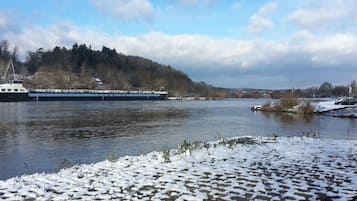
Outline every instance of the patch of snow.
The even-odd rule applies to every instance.
[[[119,158],[116,162],[105,161],[94,164],[81,165],[66,169],[54,174],[35,174],[12,178],[5,181],[0,181],[0,200],[32,200],[69,200],[81,198],[85,200],[159,200],[163,199],[188,200],[207,200],[221,199],[230,200],[242,198],[250,199],[279,200],[285,199],[312,200],[320,199],[322,195],[328,198],[344,200],[351,200],[356,199],[357,191],[357,174],[356,170],[357,152],[357,141],[351,140],[337,140],[302,138],[298,137],[286,138],[276,138],[258,137],[253,139],[258,143],[254,144],[239,144],[232,146],[222,143],[223,141],[210,142],[210,147],[194,150],[187,154],[174,149],[170,151],[170,163],[164,163],[163,153],[153,152],[145,155]]]
[[[345,105],[339,105],[335,104],[335,101],[321,101],[323,102],[314,103],[313,105],[315,109],[315,112],[325,112],[341,109],[352,107],[356,107],[355,106]]]

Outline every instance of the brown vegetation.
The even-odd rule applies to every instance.
[[[315,109],[313,105],[312,105],[310,101],[308,101],[300,103],[297,109],[297,113],[306,115],[311,114],[313,114]]]
[[[314,112],[314,108],[310,101],[300,101],[295,97],[292,95],[288,95],[280,99],[280,103],[276,104],[271,103],[267,103],[262,106],[260,110],[262,111],[271,112],[288,112],[302,114],[306,115],[309,114],[313,114]]]
[[[293,107],[297,105],[298,105],[298,101],[296,97],[294,95],[290,94],[285,96],[280,99],[280,105],[282,108],[283,109],[288,109]]]

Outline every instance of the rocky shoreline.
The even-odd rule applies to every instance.
[[[177,149],[160,152],[153,152],[142,156],[124,157],[114,161],[105,161],[95,164],[81,165],[66,169],[54,174],[35,174],[12,178],[5,181],[0,181],[0,200],[127,200],[250,200],[254,199],[265,200],[330,200],[334,199],[347,200],[357,200],[357,171],[355,167],[357,160],[357,141],[349,140],[335,140],[294,137],[259,138],[247,137],[226,139],[208,143],[185,143]]]

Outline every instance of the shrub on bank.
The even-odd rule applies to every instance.
[[[281,98],[280,101],[280,106],[284,109],[288,109],[292,108],[297,105],[298,105],[298,101],[296,97],[292,95],[288,95],[286,96]]]
[[[307,101],[308,102],[303,102],[299,104],[297,109],[297,113],[302,114],[313,114],[315,110],[315,108],[311,102]]]
[[[303,114],[313,114],[315,110],[315,109],[312,103],[308,101],[300,101],[295,97],[291,95],[287,95],[289,96],[282,97],[279,104],[269,103],[267,103],[262,106],[260,110],[262,111],[273,112],[289,112]]]

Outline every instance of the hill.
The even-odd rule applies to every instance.
[[[142,57],[125,55],[107,47],[103,47],[102,50],[93,50],[91,46],[74,44],[70,50],[65,47],[55,47],[51,50],[44,50],[41,48],[34,52],[29,52],[25,62],[16,62],[17,71],[26,76],[25,83],[28,88],[83,88],[92,89],[96,88],[113,89],[126,89],[157,90],[168,90],[171,96],[213,96],[219,90],[202,82],[198,83],[193,81],[184,73],[170,66],[163,65]],[[2,62],[12,55],[15,58],[14,54],[9,53],[0,55]],[[98,85],[98,78],[103,82]]]

